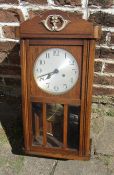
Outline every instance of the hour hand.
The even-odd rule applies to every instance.
[[[54,69],[54,71],[41,75],[37,78],[40,78],[46,76],[47,76],[46,79],[50,79],[52,75],[58,73],[60,71],[58,69]]]
[[[51,78],[51,74],[48,74],[46,78],[46,79],[50,79]]]
[[[49,73],[46,78],[46,79],[50,79],[52,75],[58,73],[59,72],[58,69],[53,70],[55,71]]]

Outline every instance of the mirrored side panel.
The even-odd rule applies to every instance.
[[[68,141],[67,139],[68,148],[73,149],[78,149],[79,147],[79,131],[80,115],[80,107],[76,106],[70,106],[69,104],[68,109],[68,122],[67,126],[68,124],[67,137]]]

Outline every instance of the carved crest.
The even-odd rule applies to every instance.
[[[55,15],[50,15],[44,20],[42,20],[42,22],[46,28],[47,29],[50,31],[56,31],[57,32],[63,30],[70,21],[71,20],[67,20],[65,19],[60,15],[53,14]]]

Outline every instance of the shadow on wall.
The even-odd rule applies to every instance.
[[[21,77],[20,79],[21,72],[20,65],[19,48],[19,44],[16,44],[12,42],[6,42],[8,43],[3,42],[5,43],[1,43],[0,48],[0,99],[7,100],[7,98],[12,97],[10,98],[14,97],[19,98],[21,95]]]
[[[21,85],[20,80],[21,82],[20,75],[20,67],[19,48],[19,44],[11,43],[2,43],[0,47],[0,52],[2,53],[2,57],[0,58],[1,63],[0,64],[0,110],[0,121],[2,126],[0,129],[1,131],[3,127],[6,134],[8,140],[12,148],[12,152],[15,154],[23,154],[23,140],[22,121],[21,102]],[[4,55],[5,58],[3,58]]]
[[[15,104],[12,105],[4,102],[2,103],[0,103],[0,120],[2,127],[4,130],[10,145],[11,145],[12,151],[12,153],[17,154],[23,154],[23,136],[22,125],[21,110],[20,106],[18,106]]]

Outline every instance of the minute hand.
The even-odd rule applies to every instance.
[[[48,76],[45,78],[47,79],[51,78],[52,75],[58,73],[59,71],[60,70],[56,69],[53,71],[39,76],[37,77],[40,78],[44,76]]]

